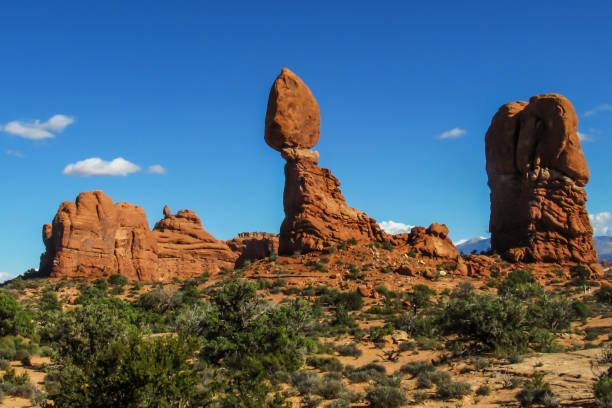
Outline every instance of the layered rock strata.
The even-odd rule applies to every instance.
[[[577,132],[577,117],[571,103],[563,96],[556,94],[544,94],[531,98],[529,103],[523,101],[504,104],[495,115],[486,135],[486,165],[491,202],[490,228],[492,249],[514,262],[542,262],[596,264],[597,256],[592,236],[593,232],[585,206],[587,196],[584,188],[589,180],[589,170],[583,154]]]
[[[265,140],[269,146],[280,152],[285,161],[285,186],[283,198],[285,218],[281,226],[279,240],[279,253],[284,254],[322,250],[339,242],[354,239],[358,241],[382,241],[385,235],[374,219],[356,209],[349,207],[340,189],[340,182],[332,175],[330,170],[318,166],[318,152],[310,150],[318,142],[320,134],[320,118],[318,104],[308,87],[290,70],[285,67],[275,81],[270,92],[265,123]]]

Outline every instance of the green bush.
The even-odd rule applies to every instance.
[[[437,386],[436,395],[440,398],[444,400],[453,399],[459,399],[471,393],[471,385],[467,383],[463,382],[458,382],[448,381],[446,382],[440,382]]]
[[[560,406],[548,383],[544,381],[544,377],[543,373],[534,373],[530,381],[529,381],[524,384],[524,388],[516,395],[516,397],[522,407],[530,407],[534,405],[540,404],[550,408]]]
[[[375,408],[397,408],[407,403],[406,397],[403,391],[398,388],[389,386],[375,386],[367,390],[366,400],[369,402],[369,406]]]
[[[595,296],[598,301],[602,303],[607,303],[612,304],[612,286],[603,284],[605,285],[601,285],[600,289],[595,293]]]
[[[113,274],[108,278],[108,282],[110,285],[119,286],[124,286],[128,283],[128,279],[125,276],[117,274]]]
[[[481,396],[487,396],[491,394],[491,389],[489,385],[483,384],[476,389],[476,395]]]
[[[612,407],[612,378],[609,373],[600,376],[596,382],[593,387],[596,405],[603,408],[608,408]]]
[[[349,343],[351,344],[342,345],[338,345],[334,346],[335,351],[337,351],[339,355],[344,356],[352,356],[356,358],[360,357],[363,353],[356,343]]]
[[[583,284],[591,278],[591,273],[590,269],[582,265],[575,265],[570,268],[570,275],[575,282],[579,284]]]
[[[400,367],[400,372],[402,373],[412,375],[410,376],[415,377],[418,375],[427,372],[431,372],[435,371],[433,364],[429,361],[415,361],[407,363]]]
[[[34,334],[34,325],[31,313],[24,309],[22,305],[17,300],[11,296],[6,294],[0,294],[0,336],[19,335],[26,337],[28,337]]]

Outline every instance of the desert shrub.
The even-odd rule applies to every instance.
[[[350,408],[351,406],[351,402],[342,398],[336,400],[331,402],[327,405],[326,404],[326,408]]]
[[[350,344],[341,345],[337,345],[333,348],[342,356],[352,356],[356,358],[360,357],[363,353],[356,343],[348,343]]]
[[[600,376],[593,386],[594,395],[596,405],[603,408],[608,408],[612,407],[612,378],[609,372]]]
[[[488,294],[474,294],[464,298],[451,298],[440,313],[437,323],[446,335],[458,335],[455,341],[459,341],[470,347],[475,347],[504,354],[519,353],[525,353],[530,345],[539,350],[546,351],[555,350],[554,333],[568,328],[573,314],[570,303],[565,299],[552,296],[548,291],[535,299],[525,301],[519,297],[511,296],[498,297]]]
[[[422,373],[435,371],[435,367],[433,365],[430,361],[415,361],[407,363],[400,367],[400,372],[404,374],[408,374],[414,377]]]
[[[34,325],[31,313],[25,309],[16,299],[9,295],[5,294],[0,294],[0,336],[17,335],[21,335],[27,337],[31,336],[34,332]]]
[[[111,285],[119,286],[123,286],[127,284],[129,280],[125,276],[117,274],[112,274],[108,279],[108,283]]]
[[[372,342],[377,343],[381,341],[383,337],[387,336],[393,333],[394,329],[393,324],[388,323],[383,326],[375,326],[370,328],[369,333],[370,338]]]
[[[347,243],[350,247],[351,246],[357,245],[357,241],[354,237],[347,241]]]
[[[452,298],[453,297],[460,298],[464,298],[473,294],[475,290],[475,286],[474,285],[471,281],[462,281],[456,288],[455,287],[451,293]]]
[[[416,314],[417,310],[425,308],[431,305],[431,297],[436,294],[435,290],[431,289],[428,285],[418,284],[413,287],[411,292],[406,295]]]
[[[334,399],[338,398],[342,394],[345,389],[340,379],[328,377],[325,377],[320,381],[315,389],[314,393],[321,396],[326,399]]]
[[[307,358],[306,363],[307,364],[319,370],[324,372],[331,371],[336,372],[340,372],[343,370],[343,366],[337,358],[333,357],[319,357],[313,356]]]
[[[463,382],[454,382],[449,380],[445,382],[441,382],[437,384],[436,395],[440,398],[444,400],[453,399],[459,399],[464,396],[468,395],[472,392],[470,384]]]
[[[348,274],[346,275],[347,279],[354,280],[359,280],[364,279],[366,275],[356,266],[357,265],[352,264],[347,265],[349,266]]]
[[[591,270],[586,267],[582,265],[575,265],[570,268],[570,275],[576,284],[583,284],[591,278]]]
[[[479,396],[487,396],[491,394],[491,389],[489,385],[483,384],[476,389],[475,393]]]
[[[10,361],[6,359],[2,358],[0,358],[0,370],[4,370],[8,368],[10,365]]]
[[[314,393],[319,386],[321,381],[320,377],[315,373],[311,371],[303,371],[298,371],[292,374],[290,379],[290,383],[297,389],[300,394],[304,395]]]
[[[423,371],[416,376],[418,388],[430,388],[436,385],[447,382],[451,382],[451,377],[448,372],[430,371]]]
[[[383,241],[382,244],[382,248],[389,251],[393,251],[394,247],[393,243],[389,241]]]
[[[543,373],[534,373],[529,381],[525,383],[523,388],[516,396],[517,399],[522,407],[530,407],[537,404],[540,404],[546,407],[555,407],[560,406],[548,383],[544,381],[544,377]]]
[[[598,301],[602,303],[611,303],[612,305],[612,286],[603,284],[605,285],[601,285],[600,289],[595,293],[595,296]]]
[[[541,295],[544,290],[541,286],[537,284],[533,275],[532,272],[523,270],[514,270],[502,281],[498,288],[498,294],[501,296],[513,295],[522,299],[532,298]]]
[[[386,374],[386,370],[384,366],[375,363],[371,363],[364,366],[357,368],[350,366],[346,366],[343,374],[353,383],[359,383],[371,381],[374,381],[378,383],[385,382]]]
[[[398,346],[398,350],[400,353],[403,352],[408,351],[415,350],[417,346],[417,343],[413,341],[401,341]]]
[[[584,321],[588,317],[589,313],[589,310],[588,305],[583,302],[579,301],[574,301],[571,305],[575,316]]]
[[[107,293],[106,289],[103,290],[98,287],[100,286],[86,286],[81,292],[74,303],[83,304],[88,302],[93,299],[97,299],[105,297]],[[106,281],[100,280],[102,282],[106,285]]]
[[[189,363],[195,352],[194,343],[188,340],[172,337],[144,338],[132,332],[125,341],[112,341],[89,357],[86,364],[73,365],[69,356],[63,356],[63,363],[58,373],[62,381],[50,382],[48,398],[57,406],[76,407],[136,406],[177,406],[194,405],[197,398],[196,377],[193,364]]]
[[[344,306],[340,306],[335,309],[333,322],[331,323],[335,326],[347,328],[356,327],[355,319],[350,316],[348,310]]]
[[[134,301],[134,306],[145,311],[152,312],[158,314],[163,314],[169,311],[178,309],[183,303],[183,295],[181,292],[177,291],[170,293],[166,292],[163,288],[157,288],[141,295]]]
[[[421,391],[418,391],[413,394],[414,403],[418,405],[429,399],[429,394],[425,392]]]
[[[350,292],[344,292],[339,294],[337,300],[336,305],[342,305],[349,310],[360,310],[363,306],[363,301],[362,297],[360,293],[356,291],[352,291]]]
[[[368,401],[370,407],[377,408],[397,408],[407,403],[406,397],[403,391],[396,387],[384,386],[375,386],[368,389],[365,399]]]
[[[41,293],[39,301],[39,310],[45,312],[61,311],[62,309],[61,303],[59,301],[57,296],[57,292],[49,288],[45,288]]]

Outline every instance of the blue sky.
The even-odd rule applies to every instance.
[[[321,107],[320,165],[330,168],[340,180],[347,202],[378,220],[425,226],[435,221],[449,224],[453,240],[487,234],[489,211],[484,155],[484,134],[499,105],[546,92],[560,92],[572,101],[580,117],[580,130],[591,140],[582,144],[592,173],[588,207],[603,234],[612,223],[612,190],[609,183],[612,124],[612,27],[609,23],[612,12],[610,2],[490,2],[299,2],[233,2],[223,6],[210,6],[211,2],[43,2],[19,1],[1,5],[0,42],[3,56],[0,65],[0,169],[2,176],[0,273],[13,276],[39,264],[42,224],[50,222],[61,201],[73,200],[79,192],[101,188],[116,201],[127,201],[144,206],[151,224],[160,218],[165,203],[174,211],[189,207],[199,214],[207,230],[223,240],[243,231],[278,231],[282,219],[283,159],[262,140],[267,98],[271,83],[285,65],[308,83]],[[93,157],[108,161],[120,158],[142,169],[125,175],[76,177],[95,162],[77,163]],[[128,163],[115,162],[114,170],[130,171]],[[148,173],[151,165],[162,166],[166,174]],[[439,139],[439,135],[454,129],[454,138]]]

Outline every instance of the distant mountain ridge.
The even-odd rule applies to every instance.
[[[461,240],[456,243],[456,247],[461,254],[471,254],[474,250],[476,254],[490,249],[491,242],[490,238],[482,237],[478,237],[467,240]],[[612,236],[594,236],[594,241],[600,262],[605,260],[608,261],[612,261]]]

